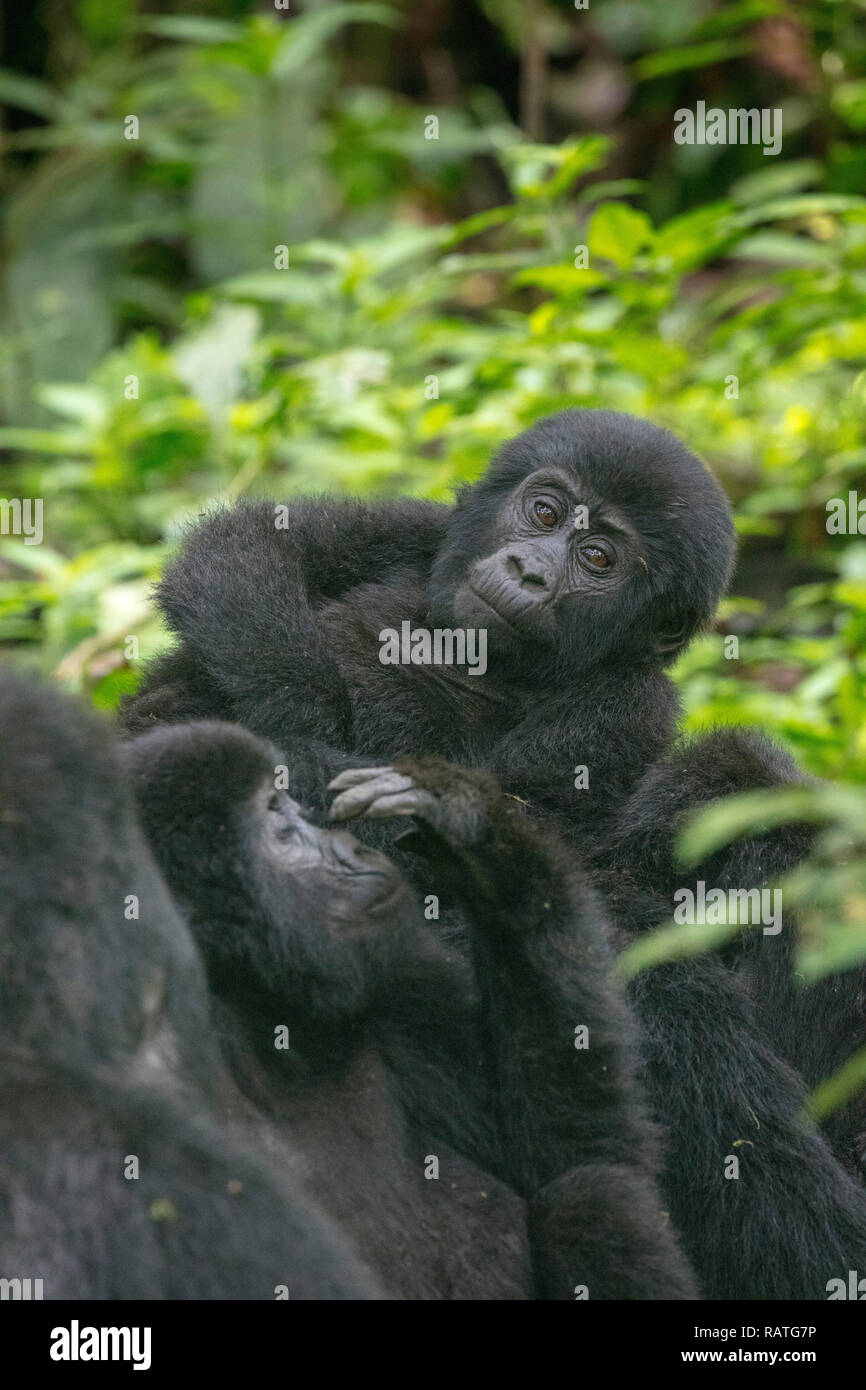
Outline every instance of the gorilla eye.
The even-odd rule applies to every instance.
[[[580,552],[581,557],[586,564],[592,568],[598,570],[603,570],[609,568],[612,563],[611,558],[607,551],[598,546],[590,545],[582,548]]]
[[[544,527],[551,529],[557,525],[559,520],[558,515],[554,508],[549,503],[542,501],[537,501],[534,505],[533,509],[535,517]]]

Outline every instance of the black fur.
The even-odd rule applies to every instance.
[[[154,730],[127,745],[126,760],[156,854],[201,946],[217,1008],[223,1051],[246,1103],[234,1118],[246,1130],[267,1125],[276,1145],[302,1150],[312,1194],[349,1233],[360,1258],[374,1268],[392,1298],[573,1298],[579,1285],[593,1298],[694,1298],[695,1286],[657,1197],[657,1140],[635,1094],[631,1020],[609,981],[611,958],[602,910],[585,878],[554,842],[543,842],[492,778],[435,761],[400,763],[407,788],[399,814],[415,814],[427,827],[426,851],[436,856],[471,918],[475,971],[445,950],[408,885],[390,862],[342,831],[317,831],[274,785],[283,755],[240,728],[212,722]],[[349,814],[392,815],[375,772],[350,772]],[[274,1050],[274,1029],[289,1027],[290,1050]],[[573,1046],[578,1024],[589,1028],[588,1049]],[[431,1155],[439,1160],[439,1178],[424,1176]]]
[[[737,792],[800,785],[804,776],[790,757],[766,738],[739,729],[721,730],[679,746],[648,770],[622,809],[616,831],[596,859],[597,875],[614,897],[625,864],[631,880],[658,895],[668,917],[676,888],[695,888],[698,881],[727,890],[765,885],[793,869],[812,848],[813,828],[800,823],[751,833],[695,866],[683,867],[675,855],[676,834],[698,807]],[[866,1014],[866,973],[855,969],[829,976],[806,988],[796,969],[797,926],[786,913],[781,933],[765,935],[758,926],[740,932],[718,952],[761,1023],[764,1037],[779,1057],[798,1073],[809,1091],[837,1071],[863,1043]],[[866,1173],[866,1089],[862,1089],[821,1125],[839,1158],[861,1181]]]
[[[497,772],[504,786],[593,866],[617,913],[623,940],[669,917],[673,889],[701,876],[718,885],[760,886],[803,852],[801,832],[751,839],[684,879],[673,861],[674,834],[685,811],[722,792],[772,784],[799,774],[777,750],[741,732],[724,732],[679,751],[675,744],[679,705],[664,667],[710,619],[730,577],[734,546],[729,507],[708,470],[668,433],[626,416],[600,411],[570,411],[546,420],[504,447],[486,475],[449,510],[410,502],[375,505],[308,501],[290,509],[288,530],[275,530],[273,506],[262,502],[215,514],[191,534],[160,585],[159,602],[180,644],[157,664],[124,716],[128,727],[214,715],[240,722],[284,746],[297,770],[307,759],[310,800],[323,810],[321,763],[336,771],[367,760],[431,753]],[[669,1164],[666,1189],[704,1286],[724,1297],[822,1297],[826,1280],[863,1263],[863,1194],[818,1140],[797,1128],[802,1078],[816,1079],[862,1034],[862,990],[855,983],[795,991],[788,923],[781,943],[752,932],[716,959],[653,973],[634,990],[651,1055],[666,1059],[649,1070],[654,1113],[664,1125],[675,1112],[681,1128]],[[778,1078],[768,1152],[790,1155],[828,1219],[812,1224],[792,1209],[784,1162],[767,1163],[758,1181],[695,1190],[689,1151],[678,1144],[691,1127],[721,1174],[728,1149],[722,1117],[748,1113],[757,1055]],[[589,507],[592,530],[611,508],[627,533],[612,584],[586,577],[567,554],[578,548],[566,511],[547,541],[532,532],[519,505],[525,491],[550,473],[566,480],[565,493]],[[384,628],[452,625],[486,612],[490,619],[489,670],[482,678],[445,666],[383,665],[378,656]],[[701,1055],[700,1090],[692,1085],[692,1042],[681,1021],[699,1018],[719,970],[718,1044]],[[850,1112],[831,1128],[839,1152],[849,1162],[862,1122]],[[575,789],[573,769],[588,768],[589,789]],[[416,879],[425,892],[440,889],[427,869]],[[509,622],[498,622],[488,600],[503,606]],[[724,1219],[706,1220],[708,1201]]]
[[[293,1299],[367,1299],[381,1295],[340,1234],[300,1192],[266,1166],[247,1140],[231,1143],[212,1118],[232,1090],[216,1045],[199,957],[142,839],[105,725],[50,690],[24,682],[7,671],[0,676],[0,1279],[42,1279],[45,1299],[273,1299],[282,1285]],[[141,904],[137,921],[124,917],[129,894]],[[139,1177],[125,1177],[131,1155],[138,1160]]]
[[[284,746],[291,736],[310,735],[347,752],[386,758],[420,751],[492,768],[538,804],[564,805],[573,816],[591,799],[592,811],[581,827],[595,839],[646,766],[669,746],[678,714],[677,695],[661,669],[694,632],[709,621],[730,574],[734,536],[724,495],[705,467],[666,431],[612,412],[574,411],[551,417],[505,447],[480,483],[464,491],[455,509],[408,501],[370,505],[348,501],[298,502],[290,509],[287,529],[276,529],[274,505],[262,501],[214,514],[192,533],[161,583],[158,602],[182,644],[157,662],[122,718],[132,732],[162,721],[203,717],[228,717]],[[555,643],[500,644],[491,634],[488,675],[474,678],[452,667],[384,666],[379,662],[380,632],[408,620],[415,626],[454,626],[451,605],[461,574],[489,545],[497,508],[505,504],[516,482],[547,466],[577,477],[591,515],[611,496],[638,526],[643,548],[626,581],[610,599],[573,597],[561,605]],[[601,797],[576,798],[570,769],[585,763]]]

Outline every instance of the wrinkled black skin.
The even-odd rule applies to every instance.
[[[437,861],[470,920],[473,969],[445,950],[402,874],[388,860],[344,831],[318,830],[274,780],[285,759],[274,748],[233,725],[205,722],[158,729],[128,743],[125,756],[145,827],[172,892],[183,905],[204,959],[218,1014],[223,1053],[248,1104],[236,1121],[254,1129],[261,1118],[304,1155],[312,1194],[351,1236],[355,1249],[395,1298],[572,1299],[581,1284],[593,1299],[693,1298],[697,1289],[658,1198],[658,1141],[636,1095],[632,1020],[609,979],[612,959],[603,911],[586,878],[554,840],[542,840],[493,778],[435,760],[401,760],[400,771],[414,779],[415,841]],[[290,1050],[274,1050],[274,1029],[282,1023],[290,1030]],[[589,1049],[574,1049],[576,1025],[589,1027]],[[423,1176],[429,1154],[440,1159],[439,1180]]]
[[[790,759],[766,742],[732,730],[677,748],[678,701],[664,668],[711,618],[730,577],[734,548],[728,504],[710,474],[677,440],[641,421],[604,411],[571,411],[552,417],[505,446],[480,482],[462,493],[454,509],[413,502],[299,502],[290,509],[288,530],[275,530],[273,506],[261,502],[215,514],[190,535],[160,586],[159,603],[180,644],[154,666],[123,716],[128,728],[217,715],[264,733],[286,749],[303,796],[323,815],[327,777],[349,765],[429,752],[497,772],[506,790],[525,799],[539,824],[554,829],[593,866],[617,911],[622,940],[671,916],[673,890],[701,878],[713,885],[759,886],[800,858],[808,840],[799,828],[747,840],[687,873],[673,863],[674,834],[687,811],[721,794],[802,779]],[[794,986],[790,922],[778,938],[749,932],[716,959],[655,971],[634,989],[642,1024],[664,1066],[650,1067],[653,1109],[666,1128],[673,1114],[692,1148],[671,1151],[666,1194],[705,1292],[718,1297],[823,1298],[825,1281],[862,1258],[861,1199],[843,1171],[802,1137],[796,1123],[801,1087],[794,1076],[780,1089],[762,1138],[779,1161],[750,1186],[725,1183],[726,1198],[708,1201],[733,1140],[722,1137],[748,1106],[755,1054],[800,1072],[810,1084],[828,1074],[863,1038],[863,988],[855,975],[804,992]],[[536,574],[535,598],[556,589],[556,613],[538,607],[537,641],[523,613],[521,642],[490,615],[489,672],[476,678],[446,667],[383,666],[378,659],[380,630],[401,624],[447,626],[476,615],[462,591],[478,564],[498,603],[510,568],[512,602],[532,609],[509,561],[544,567],[557,547],[561,562]],[[515,509],[516,490],[552,473],[576,480],[571,497],[590,506],[590,528],[573,539],[568,563],[560,530],[527,556],[526,512]],[[602,536],[605,504],[625,526],[624,579],[607,591],[571,582],[578,543]],[[734,990],[728,1015],[721,1011],[716,1045],[704,1050],[698,1091],[681,1086],[692,1053],[684,1025],[705,1006],[707,973],[719,969],[719,988]],[[830,1217],[823,1227],[798,1226],[786,1174],[788,1162],[800,1164]],[[840,1156],[854,1169],[866,1125],[860,1101],[827,1127]],[[589,767],[590,790],[574,790],[572,768]],[[443,890],[445,932],[462,920]],[[430,872],[414,872],[421,892],[440,891]],[[712,1186],[693,1186],[695,1150]]]
[[[274,1299],[277,1286],[287,1285],[292,1299],[369,1299],[383,1296],[371,1275],[356,1261],[342,1235],[300,1192],[276,1175],[248,1142],[233,1143],[213,1119],[229,1083],[216,1046],[200,959],[141,836],[106,725],[55,693],[0,670],[0,1278],[42,1279],[44,1299]],[[125,920],[125,901],[131,893],[140,899],[140,919]],[[124,1177],[130,1154],[138,1158],[139,1178]]]

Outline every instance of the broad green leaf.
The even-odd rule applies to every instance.
[[[636,78],[641,81],[677,72],[696,69],[710,65],[725,62],[751,52],[753,46],[750,40],[736,39],[716,39],[708,42],[670,49],[644,56],[636,62],[633,69]]]
[[[102,392],[91,386],[56,384],[43,386],[37,389],[37,399],[44,405],[58,414],[64,415],[81,423],[96,428],[103,424],[108,414],[108,403]]]
[[[652,224],[645,213],[632,208],[626,203],[612,202],[601,205],[595,212],[590,221],[587,237],[591,257],[598,256],[610,261],[622,269],[627,269],[632,265],[637,254],[649,244],[653,236]]]
[[[717,924],[700,923],[684,924],[669,923],[639,938],[621,953],[615,965],[615,972],[623,981],[628,981],[645,969],[713,949],[739,932],[743,928],[736,921]]]
[[[244,34],[243,26],[230,21],[201,16],[174,15],[154,17],[142,16],[137,25],[142,31],[156,36],[186,43],[206,45],[240,41]]]
[[[271,66],[271,76],[282,77],[300,71],[323,50],[334,33],[347,23],[369,23],[395,27],[399,24],[399,16],[387,5],[372,3],[330,4],[296,18],[286,27]]]
[[[866,1083],[866,1048],[863,1048],[848,1060],[843,1066],[813,1091],[809,1098],[806,1110],[807,1115],[814,1120],[821,1120],[837,1109],[861,1089]]]

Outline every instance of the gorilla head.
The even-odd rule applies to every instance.
[[[523,657],[536,664],[548,648],[562,671],[582,670],[611,655],[668,664],[711,617],[731,575],[735,546],[729,504],[711,473],[671,433],[628,415],[598,410],[570,410],[546,418],[504,446],[481,481],[462,492],[432,573],[431,606],[436,624],[487,627],[493,653],[506,652],[510,668]]]
[[[187,913],[213,988],[308,1008],[318,1016],[345,1015],[366,1006],[369,979],[378,977],[415,899],[394,864],[348,832],[322,829],[312,824],[281,784],[286,772],[281,753],[240,727],[206,720],[197,724],[160,727],[130,743],[124,751],[144,828],[171,891]]]

